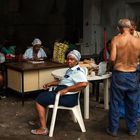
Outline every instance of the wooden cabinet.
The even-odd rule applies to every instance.
[[[39,65],[26,63],[25,62],[23,63],[12,63],[7,65],[7,88],[9,88],[21,93],[24,93],[32,91],[39,90],[43,89],[43,85],[46,83],[50,82],[54,80],[53,76],[51,74],[52,71],[56,69],[58,69],[64,67],[64,65],[56,63],[50,62]]]
[[[54,81],[54,78],[51,74],[52,71],[56,69],[57,68],[51,68],[53,69],[49,69],[45,70],[46,69],[42,70],[39,70],[39,76],[38,74],[39,84],[39,89],[42,89],[44,84],[49,82]]]
[[[20,72],[10,69],[8,69],[7,72],[7,78],[8,76],[7,81],[7,87],[19,92],[21,92],[22,88],[22,76]]]

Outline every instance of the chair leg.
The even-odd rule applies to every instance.
[[[73,112],[74,111],[70,111],[70,116],[71,114],[72,119],[76,124],[77,122],[77,120]]]
[[[54,108],[53,111],[51,122],[50,126],[49,137],[52,137],[53,135],[54,129],[56,118],[57,112],[57,108]]]
[[[74,113],[77,120],[79,124],[82,131],[82,132],[86,132],[85,126],[83,120],[80,107],[79,106],[75,106],[73,109],[73,113]]]
[[[54,129],[56,118],[58,106],[60,96],[59,91],[56,95],[55,100],[53,111],[51,122],[50,128],[49,137],[52,137],[53,135]]]

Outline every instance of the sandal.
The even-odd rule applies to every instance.
[[[31,133],[35,135],[48,135],[48,131],[49,133],[48,128],[39,128],[41,129],[37,129],[31,130]]]

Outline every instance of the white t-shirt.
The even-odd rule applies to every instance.
[[[5,61],[5,55],[4,54],[0,52],[0,63],[4,63]]]
[[[28,48],[23,55],[24,60],[25,59],[29,58],[29,59],[33,58],[33,47],[29,48]],[[39,58],[43,58],[47,57],[47,56],[45,52],[41,47],[40,50],[38,52],[37,57]]]

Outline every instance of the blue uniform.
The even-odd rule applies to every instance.
[[[36,98],[36,102],[37,102],[43,106],[46,107],[47,105],[54,104],[56,94],[58,91],[63,89],[69,86],[75,85],[76,83],[83,82],[87,82],[87,79],[85,74],[83,70],[79,66],[79,65],[76,66],[67,70],[65,74],[63,79],[60,82],[56,89],[52,91],[45,91],[39,94],[40,95]],[[78,95],[79,94],[73,94],[71,95],[65,95],[61,96],[59,101],[59,105],[70,107],[74,106],[79,103],[77,101]]]
[[[109,128],[111,132],[117,132],[119,127],[119,119],[120,115],[119,114],[120,106],[122,103],[123,102],[125,106],[125,114],[126,124],[129,132],[133,132],[137,130],[137,112],[138,90],[138,82],[137,73],[135,72],[125,72],[113,71],[112,74],[112,79],[110,93],[110,102],[109,119]]]
[[[86,79],[85,73],[83,69],[79,67],[79,65],[76,66],[72,68],[69,68],[66,72],[64,78],[60,81],[59,85],[64,85],[71,86],[77,83],[82,82],[87,82],[87,77]]]

